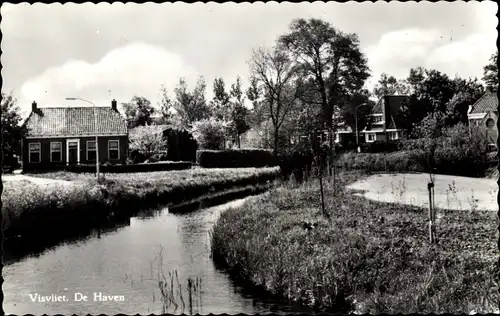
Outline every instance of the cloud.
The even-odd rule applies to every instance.
[[[154,105],[159,99],[159,91],[163,83],[171,94],[180,77],[185,77],[189,85],[194,85],[199,74],[194,67],[185,62],[183,58],[165,49],[140,42],[136,42],[113,50],[108,53],[100,60],[95,63],[91,63],[81,60],[70,60],[59,66],[47,69],[41,74],[26,81],[21,88],[21,98],[29,100],[36,100],[42,106],[63,106],[65,102],[64,97],[73,96],[91,100],[98,104],[104,102],[109,104],[111,97],[123,102],[130,100],[136,94],[150,99]]]
[[[420,66],[435,69],[454,77],[456,74],[462,77],[481,77],[483,68],[496,47],[496,32],[475,33],[461,39],[453,38],[453,32],[446,33],[441,30],[433,29],[405,29],[384,34],[376,44],[369,47],[365,50],[368,59],[368,63],[372,71],[372,76],[367,84],[368,88],[373,86],[384,72],[399,78],[406,78],[409,73],[409,69]]]

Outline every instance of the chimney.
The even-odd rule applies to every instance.
[[[111,106],[112,110],[117,111],[117,102],[114,98],[111,103]]]
[[[34,100],[32,103],[32,110],[33,112],[37,110],[37,104]]]

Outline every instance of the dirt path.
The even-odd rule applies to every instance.
[[[8,182],[9,181],[19,181],[23,180],[31,182],[38,185],[46,185],[57,184],[70,185],[71,183],[70,181],[60,180],[42,178],[34,177],[23,175],[2,175],[2,181]]]
[[[444,209],[463,210],[471,210],[478,209],[483,210],[498,211],[497,197],[498,187],[495,180],[487,179],[440,175],[435,175],[435,201],[436,207]],[[377,201],[419,206],[424,207],[428,207],[428,194],[427,185],[429,178],[429,174],[376,174],[347,186],[348,189],[361,190],[366,192],[357,194],[371,200]]]

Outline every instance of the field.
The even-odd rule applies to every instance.
[[[325,182],[325,203],[330,219],[322,216],[318,180],[310,181],[302,185],[288,183],[223,214],[214,228],[212,236],[212,249],[214,260],[229,271],[235,278],[249,282],[275,296],[294,300],[321,310],[364,313],[441,313],[498,312],[498,249],[497,212],[478,210],[466,212],[462,210],[447,210],[437,225],[437,243],[431,245],[428,240],[427,209],[414,206],[384,203],[367,200],[346,190],[345,186],[365,177],[363,172],[348,172],[340,175],[334,186],[331,180]]]
[[[78,225],[88,221],[99,222],[111,216],[127,216],[141,209],[185,201],[211,192],[213,193],[237,187],[257,184],[275,179],[279,172],[279,168],[246,168],[242,169],[201,169],[129,174],[107,174],[98,184],[93,174],[81,174],[62,172],[28,175],[34,177],[70,181],[71,185],[55,184],[45,185],[38,185],[24,180],[14,181],[5,181],[2,196],[2,214],[4,218],[3,225],[6,236],[47,234],[51,232],[53,228],[71,230],[71,223]]]

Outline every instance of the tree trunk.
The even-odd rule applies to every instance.
[[[274,154],[276,158],[278,155],[278,145],[279,141],[278,143],[279,128],[275,127],[274,134]]]

